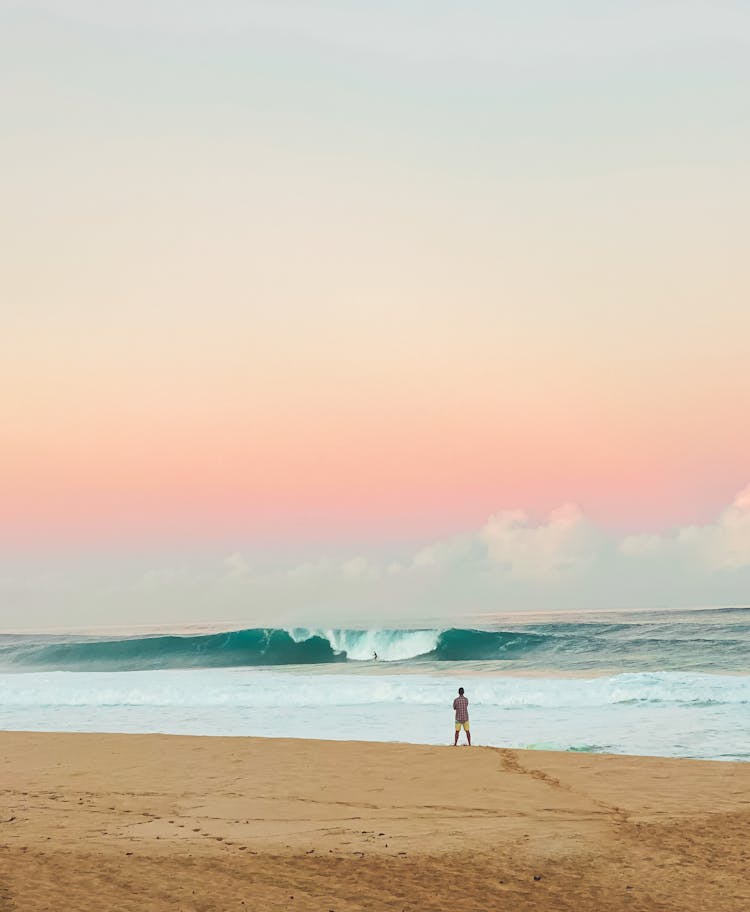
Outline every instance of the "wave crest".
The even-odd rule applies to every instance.
[[[290,630],[274,628],[252,628],[221,633],[186,636],[144,636],[125,638],[67,638],[53,642],[24,641],[0,646],[0,662],[5,665],[52,669],[117,671],[201,667],[279,666],[371,661],[397,662],[410,660],[459,661],[516,658],[550,639],[546,634],[465,629],[376,629],[372,630],[295,628]]]

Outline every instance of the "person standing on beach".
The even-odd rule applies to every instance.
[[[468,744],[471,747],[471,738],[469,724],[468,703],[468,699],[464,694],[464,688],[460,687],[458,691],[458,697],[453,700],[453,708],[455,711],[455,731],[454,746],[457,745],[461,728],[465,731]]]

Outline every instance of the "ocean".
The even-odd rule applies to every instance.
[[[250,628],[208,632],[187,628],[168,633],[16,633],[0,635],[0,728],[4,730],[141,732],[391,741],[440,744],[453,742],[451,703],[460,684],[469,696],[473,743],[513,747],[750,761],[750,607],[701,610],[534,616],[498,616],[456,626],[434,623],[384,629]]]

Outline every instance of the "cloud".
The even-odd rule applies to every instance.
[[[716,572],[736,570],[750,566],[750,485],[748,485],[720,515],[715,523],[701,526],[693,525],[680,528],[667,535],[648,534],[628,536],[620,543],[619,551],[628,558],[644,557],[674,562],[682,560],[696,563],[709,572]]]
[[[737,497],[733,503],[721,516],[718,526],[714,528],[709,553],[714,566],[721,569],[732,569],[750,565],[750,484]]]
[[[434,572],[467,565],[482,567],[499,578],[533,581],[561,579],[583,573],[596,557],[604,537],[586,518],[577,505],[569,503],[552,510],[547,517],[536,523],[522,510],[502,511],[491,516],[477,532],[434,542],[417,550],[407,567],[411,570],[430,570]]]
[[[339,569],[342,575],[346,578],[351,580],[364,579],[375,579],[379,576],[380,572],[379,568],[362,556],[357,556],[342,563]]]
[[[584,572],[591,565],[599,548],[597,532],[585,517],[577,505],[568,503],[552,511],[544,522],[534,525],[524,511],[505,511],[493,515],[479,532],[479,539],[486,547],[489,559],[511,577],[524,580],[555,579]]]
[[[256,589],[265,599],[276,600],[296,610],[319,610],[321,605],[355,611],[365,605],[396,615],[460,613],[466,611],[536,608],[639,607],[737,602],[747,598],[750,584],[750,485],[710,524],[685,526],[663,534],[645,533],[618,538],[592,522],[578,505],[567,502],[537,520],[522,510],[503,510],[492,515],[474,532],[439,539],[385,561],[363,554],[340,558],[321,557],[288,567],[253,572],[250,559],[234,553],[223,560],[227,576],[246,585],[249,595]]]
[[[593,523],[578,505],[567,503],[536,519],[521,509],[494,512],[478,529],[381,556],[364,552],[322,554],[316,547],[303,562],[236,551],[220,557],[196,554],[175,564],[174,558],[152,559],[150,567],[141,559],[112,559],[93,568],[85,561],[10,568],[0,562],[0,578],[6,599],[29,623],[106,623],[108,618],[127,618],[130,623],[184,622],[234,618],[247,625],[321,624],[374,626],[392,621],[415,623],[440,618],[455,622],[479,614],[522,610],[681,607],[747,603],[750,598],[750,485],[708,523],[683,526],[664,533],[645,533],[618,537]]]
[[[226,572],[225,577],[229,579],[234,579],[246,576],[250,573],[251,567],[247,560],[240,554],[236,552],[225,557],[223,562]]]
[[[474,544],[473,536],[454,536],[448,539],[435,542],[419,549],[412,557],[409,565],[411,570],[421,570],[449,566],[466,560],[471,557]]]

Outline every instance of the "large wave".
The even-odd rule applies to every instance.
[[[110,670],[137,670],[174,668],[303,665],[355,661],[374,661],[395,662],[419,659],[438,661],[482,660],[518,657],[549,641],[549,635],[522,632],[463,629],[374,630],[254,628],[221,633],[184,636],[145,636],[122,638],[58,638],[52,642],[27,637],[16,641],[8,636],[0,646],[0,664],[51,669]]]
[[[0,636],[0,668],[26,670],[128,671],[179,668],[209,668],[263,666],[320,665],[334,663],[392,663],[495,662],[529,668],[559,668],[563,670],[615,669],[709,671],[720,670],[747,671],[750,627],[747,623],[718,624],[630,623],[629,624],[590,623],[531,624],[514,629],[486,630],[453,627],[441,629],[252,628],[210,634],[103,637]]]
[[[531,651],[549,641],[549,635],[530,632],[488,631],[461,628],[413,630],[385,629],[363,630],[333,629],[328,630],[297,628],[289,632],[296,642],[303,643],[319,638],[327,641],[338,656],[344,656],[354,661],[376,660],[390,662],[421,658],[439,661],[464,661],[500,659]]]

